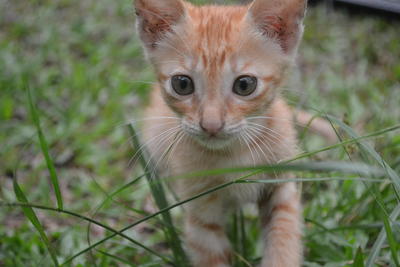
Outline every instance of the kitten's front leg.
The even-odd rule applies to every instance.
[[[187,210],[189,211],[185,218],[185,242],[193,267],[229,267],[230,265],[232,255],[230,245],[224,230],[225,218],[225,213],[221,204],[218,200],[216,195],[210,195],[204,199],[200,199],[191,204]]]
[[[263,237],[265,241],[265,247],[261,267],[300,267],[302,260],[301,229],[302,228],[301,209],[300,198],[294,183],[286,183],[276,187],[270,196],[263,199],[259,202],[260,209],[261,221],[263,229]]]

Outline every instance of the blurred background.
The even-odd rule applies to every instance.
[[[135,152],[130,143],[130,136],[124,125],[130,121],[139,120],[154,78],[151,69],[144,59],[134,25],[135,16],[131,0],[0,0],[0,266],[55,266],[45,244],[20,207],[11,207],[4,204],[17,202],[13,187],[13,180],[17,179],[29,202],[55,208],[56,203],[49,173],[38,138],[37,131],[29,105],[27,88],[29,87],[55,167],[64,201],[64,208],[119,229],[155,211],[147,183],[141,180],[104,203],[108,196],[143,173],[135,160],[130,161]],[[360,10],[359,5],[349,8],[335,8],[332,2],[317,1],[308,9],[304,38],[299,53],[297,68],[293,70],[284,92],[290,104],[312,112],[320,112],[333,115],[363,136],[400,124],[400,15]],[[375,249],[380,232],[384,230],[385,220],[398,206],[398,198],[391,182],[387,180],[378,184],[361,183],[357,181],[310,183],[303,184],[305,227],[305,266],[359,266],[365,262],[371,266],[396,266],[399,255],[400,223],[393,216],[390,238],[384,239],[379,249]],[[83,219],[38,208],[36,213],[61,264],[110,232],[100,227],[90,226]],[[167,266],[158,257],[123,238],[112,238],[90,252],[84,253],[65,266]],[[396,174],[400,173],[400,131],[389,131],[368,140],[369,144]],[[125,233],[163,256],[171,253],[162,233],[159,220],[149,220]],[[259,261],[260,253],[259,232],[255,213],[244,211],[246,237],[241,242],[248,244],[245,259],[237,261],[236,266],[251,266]],[[364,160],[362,152],[355,144],[312,156],[310,160]],[[300,131],[300,147],[305,151],[313,151],[326,145],[322,139]],[[319,175],[303,172],[301,177],[314,177]],[[178,222],[182,212],[178,209],[174,212]],[[194,1],[200,3],[212,1]]]

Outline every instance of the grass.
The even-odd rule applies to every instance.
[[[167,191],[165,199],[148,183],[138,162],[129,163],[135,151],[130,144],[130,133],[123,124],[141,117],[141,110],[145,106],[153,75],[142,55],[140,45],[134,31],[134,14],[131,1],[79,0],[48,0],[22,1],[0,0],[0,266],[53,266],[57,263],[66,266],[165,266],[167,262],[184,267],[184,258],[180,259],[178,239],[181,235],[181,204],[192,199],[175,201]],[[298,65],[285,89],[285,94],[291,104],[328,116],[343,137],[340,144],[328,146],[319,138],[300,131],[300,145],[304,152],[287,165],[248,169],[245,173],[294,170],[302,185],[305,222],[304,236],[305,266],[398,266],[400,234],[399,206],[400,178],[400,93],[400,22],[331,10],[319,5],[309,9],[304,41],[300,49]],[[256,212],[249,206],[231,217],[228,233],[237,254],[235,266],[251,266],[259,261],[261,247]],[[214,170],[209,173],[238,172],[238,183],[252,182],[246,177],[241,177],[243,169]],[[31,106],[26,88],[28,83],[33,97]],[[152,206],[151,190],[159,200]],[[173,219],[164,218],[167,210]]]

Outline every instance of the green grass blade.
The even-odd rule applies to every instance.
[[[27,217],[38,232],[43,242],[47,248],[49,252],[55,266],[58,267],[59,265],[57,258],[56,253],[51,245],[42,225],[41,224],[33,209],[29,206],[27,205],[22,207],[22,210],[25,216]],[[19,185],[16,179],[14,179],[13,184],[14,190],[16,197],[20,202],[28,204],[28,201],[25,195]]]
[[[99,185],[95,179],[92,180],[96,183],[96,184],[106,195],[105,199],[97,206],[92,214],[91,218],[96,218],[97,213],[110,201],[114,201],[114,197],[125,190],[134,185],[138,182],[144,177],[145,177],[145,174],[144,174],[137,177],[128,183],[119,188],[110,194],[109,194]],[[86,239],[89,246],[90,246],[92,242],[91,243],[90,233],[92,222],[88,222],[87,228],[86,231]],[[131,208],[129,206],[129,210],[131,210],[135,212],[136,213],[143,215],[147,215],[145,212]],[[90,253],[92,253],[91,250]]]
[[[366,266],[364,264],[364,256],[361,248],[360,246],[357,250],[354,260],[354,261],[352,266],[355,267],[362,267]]]
[[[383,179],[375,179],[359,177],[319,177],[317,178],[297,178],[283,179],[285,178],[279,179],[271,179],[249,180],[241,180],[236,182],[239,183],[258,183],[271,184],[275,184],[293,182],[298,182],[296,183],[305,182],[321,182],[342,181],[347,181],[349,180],[354,181],[380,183],[387,181]]]
[[[191,201],[220,190],[236,183],[233,181],[231,182],[225,183],[208,190],[197,195],[176,203],[170,206],[156,212],[137,221],[136,222],[129,225],[120,230],[121,233],[125,232],[133,227],[151,219],[167,211],[168,211],[185,204]],[[74,259],[82,255],[88,251],[94,248],[117,235],[114,233],[104,238],[82,250],[65,261],[63,264],[64,265],[71,262]],[[254,174],[252,174],[242,177],[245,178],[249,177]]]
[[[387,237],[390,245],[392,236],[388,236],[385,234],[388,230],[391,231],[389,220],[393,221],[397,218],[399,214],[397,212],[398,207],[394,210],[390,216],[387,215],[382,203],[381,197],[376,195],[375,197],[382,209],[385,214],[383,214],[384,226],[380,233],[371,250],[366,266],[369,267],[376,263],[374,262],[378,256],[384,242]],[[387,175],[391,180],[395,191],[395,195],[398,199],[400,192],[400,177],[372,147],[368,144],[361,141],[357,143],[361,150],[373,158],[385,171]],[[355,139],[359,138],[356,132],[350,127],[342,122],[338,119],[332,116],[328,115],[326,117],[327,119],[336,123],[350,136]],[[393,256],[396,264],[398,265],[397,252]],[[394,247],[390,246],[392,250]],[[379,192],[376,193],[379,194]]]
[[[25,198],[22,194],[21,203],[7,203],[0,201],[0,206],[16,207],[20,207],[23,209],[28,208],[29,213],[31,216],[33,209],[37,209],[51,211],[66,214],[97,225],[113,233],[112,236],[113,237],[118,235],[127,240],[138,246],[161,259],[166,263],[171,264],[170,258],[164,256],[152,249],[144,245],[128,236],[123,233],[125,231],[119,231],[112,228],[102,223],[90,218],[68,210],[62,210],[55,208],[39,205],[28,203],[23,200],[27,198]],[[72,257],[65,262],[61,264],[61,266],[65,265],[77,257]],[[105,242],[103,241],[98,243],[97,241],[96,246]],[[21,191],[18,186],[18,195]],[[35,223],[38,222],[37,218],[36,216]],[[110,239],[108,238],[103,240]],[[88,250],[83,251],[87,252]],[[78,254],[82,255],[83,253]]]
[[[134,179],[130,182],[117,189],[110,194],[107,194],[102,188],[102,190],[106,195],[106,196],[103,200],[96,208],[93,214],[94,217],[100,210],[101,210],[103,206],[107,204],[108,202],[113,201],[113,198],[122,192],[136,184],[138,182],[147,175],[145,174],[143,174]],[[134,212],[142,215],[147,215],[146,212],[139,210],[131,208],[128,208]]]
[[[238,215],[236,212],[232,214],[231,225],[229,232],[228,232],[230,236],[229,235],[230,243],[231,243],[233,247],[232,246],[233,251],[239,255],[241,255],[240,248],[240,243],[238,227]],[[233,266],[237,267],[241,267],[240,264],[236,257],[234,259]]]
[[[225,174],[241,173],[256,172],[257,174],[262,173],[287,172],[297,172],[301,171],[318,172],[336,172],[369,176],[381,176],[385,173],[382,169],[362,163],[326,161],[322,161],[318,162],[290,163],[284,163],[273,165],[263,165],[252,167],[240,167],[198,171],[182,175],[165,178],[166,179],[186,179],[205,176],[215,176]]]
[[[386,233],[387,238],[390,248],[392,256],[392,258],[396,266],[397,267],[399,267],[400,266],[398,256],[399,249],[399,245],[396,241],[393,234],[391,224],[388,219],[387,216],[383,216],[384,226]]]
[[[373,148],[368,144],[360,140],[357,143],[360,147],[372,157],[387,173],[387,174],[391,179],[394,185],[395,191],[396,189],[397,194],[400,194],[400,177]],[[350,127],[342,122],[338,119],[332,116],[328,115],[327,114],[327,119],[328,119],[336,123],[348,134],[354,139],[356,139],[360,138],[356,132]]]
[[[151,191],[154,199],[157,205],[160,210],[167,208],[169,206],[165,192],[161,180],[155,172],[155,170],[152,170],[147,162],[144,149],[140,144],[135,130],[132,125],[128,125],[128,129],[132,138],[133,146],[137,151],[139,158],[141,164],[144,170],[147,175],[146,177]],[[177,232],[175,229],[172,218],[168,210],[161,214],[162,218],[164,222],[164,227],[167,241],[170,245],[175,259],[178,266],[187,266],[188,262],[189,262],[183,249],[181,241]]]
[[[99,250],[98,252],[104,255],[104,256],[112,258],[119,262],[123,263],[125,265],[135,267],[137,266],[127,260],[124,259],[116,255],[109,253],[105,251]]]
[[[248,252],[247,236],[246,232],[245,223],[245,217],[242,210],[240,210],[239,215],[239,225],[241,241],[240,243],[241,247],[241,254],[243,257],[243,258],[247,260],[248,259],[250,255]]]
[[[372,248],[369,256],[367,260],[366,267],[371,267],[375,266],[375,262],[384,243],[386,239],[386,232],[385,227],[382,228]],[[390,221],[396,221],[397,218],[400,214],[400,205],[398,205],[392,212],[389,217]]]
[[[397,125],[365,135],[364,136],[354,137],[351,139],[345,140],[339,143],[332,145],[324,147],[320,149],[308,152],[302,153],[287,161],[285,162],[293,162],[297,160],[313,156],[319,154],[319,153],[343,147],[343,146],[358,143],[361,141],[380,136],[387,133],[399,130],[400,129],[400,125]]]
[[[255,175],[262,173],[264,171],[258,170],[242,176],[235,180],[222,184],[210,189],[196,195],[187,199],[183,200],[165,208],[160,210],[133,223],[125,227],[118,232],[122,233],[130,229],[163,213],[170,210],[183,205],[189,202],[202,197],[211,193],[221,190],[234,184],[241,183],[242,181],[246,182],[246,179]],[[112,238],[117,235],[114,233],[104,238],[82,250],[64,262],[63,265],[68,263],[90,250],[94,248],[108,240]],[[274,182],[278,183],[281,182],[275,179],[270,181],[271,183]],[[292,168],[288,168],[287,171],[292,171]],[[300,169],[304,171],[304,166]],[[273,172],[273,168],[268,171]],[[249,168],[250,170],[254,170],[254,168]],[[311,178],[316,180],[316,178]],[[216,172],[219,173],[219,171]]]
[[[34,123],[36,127],[42,152],[44,156],[50,175],[51,180],[55,193],[57,201],[57,205],[59,209],[63,209],[63,201],[62,196],[54,163],[50,155],[48,145],[40,124],[40,119],[37,110],[33,101],[30,89],[27,89],[30,109],[30,112],[32,116]]]

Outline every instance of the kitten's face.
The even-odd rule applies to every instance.
[[[298,37],[295,44],[281,40],[283,34],[274,32],[281,28],[270,14],[265,19],[271,20],[271,24],[261,26],[257,23],[257,14],[251,14],[248,7],[225,7],[215,6],[197,7],[175,0],[168,0],[170,5],[175,3],[176,7],[171,7],[171,14],[166,15],[166,6],[161,7],[162,12],[158,13],[149,7],[149,1],[155,5],[159,4],[157,0],[146,0],[146,11],[138,13],[144,18],[139,24],[142,39],[147,43],[147,54],[155,68],[164,98],[169,107],[181,118],[182,129],[205,146],[216,149],[224,147],[240,136],[251,119],[258,115],[263,115],[276,94],[284,73],[296,49]],[[154,15],[151,19],[144,16],[145,12]],[[160,30],[159,36],[153,36]]]

